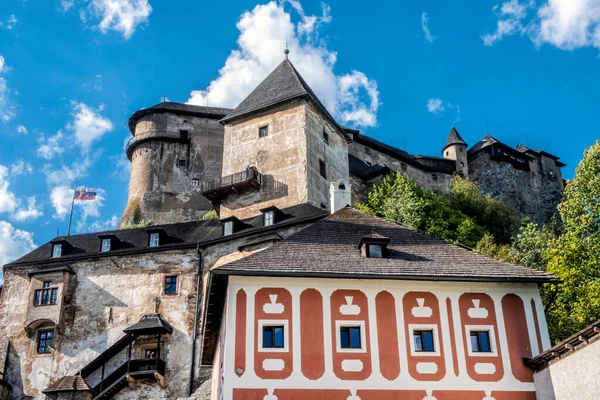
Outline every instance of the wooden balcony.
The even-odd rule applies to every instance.
[[[212,201],[219,201],[225,199],[228,195],[241,192],[250,189],[258,189],[264,181],[262,176],[255,167],[250,167],[241,172],[216,179],[212,181],[202,183],[201,188],[201,192],[203,196]]]
[[[124,388],[139,379],[155,379],[160,385],[164,385],[165,366],[165,362],[157,357],[152,359],[132,359],[125,362],[93,388],[95,395],[92,399],[110,399],[117,393]]]

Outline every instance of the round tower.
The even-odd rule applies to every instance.
[[[132,165],[130,178],[128,202],[120,222],[119,227],[145,222],[152,225],[181,222],[196,220],[213,209],[212,204],[202,194],[202,189],[205,183],[220,179],[222,166],[223,144],[223,127],[219,121],[231,110],[219,108],[212,108],[165,102],[152,107],[135,112],[129,119],[129,127],[132,137],[126,147],[126,154]]]
[[[453,160],[456,162],[456,171],[464,177],[468,177],[469,173],[468,169],[467,150],[467,143],[462,138],[456,129],[453,126],[446,143],[442,150],[443,158]]]

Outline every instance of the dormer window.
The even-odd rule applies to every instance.
[[[112,244],[110,238],[103,238],[101,241],[101,252],[107,252],[111,251]]]
[[[384,258],[386,254],[386,249],[389,243],[390,239],[376,233],[371,233],[373,234],[363,237],[360,242],[359,247],[364,258]]]
[[[223,235],[225,236],[232,235],[233,233],[233,221],[225,221],[223,225]]]
[[[149,234],[149,247],[158,247],[160,243],[160,233],[158,232],[154,232]]]
[[[274,211],[270,210],[265,212],[264,211],[263,218],[264,222],[264,226],[270,226],[274,224]]]
[[[62,243],[54,243],[52,247],[52,258],[58,258],[62,256]]]
[[[383,257],[383,253],[382,246],[378,244],[369,244],[368,247],[367,254],[368,252],[367,257],[372,258],[381,258]]]

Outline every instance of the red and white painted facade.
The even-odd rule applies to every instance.
[[[241,277],[230,276],[221,340],[215,361],[214,399],[253,400],[298,400],[302,399],[353,400],[377,400],[396,399],[419,400],[535,400],[535,389],[531,371],[522,364],[522,357],[533,357],[550,346],[540,295],[536,284],[435,282],[411,281]],[[283,349],[262,349],[262,328],[263,324],[285,326],[285,344]],[[361,349],[341,349],[339,341],[339,326],[361,326],[362,344]],[[431,353],[414,352],[412,334],[413,329],[434,330],[435,351]],[[492,352],[487,353],[471,353],[469,330],[485,330],[490,332]]]

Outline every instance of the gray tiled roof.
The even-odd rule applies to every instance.
[[[449,146],[456,144],[461,144],[466,145],[466,143],[455,128],[453,126],[449,135],[446,143],[444,147],[444,149],[448,147]]]
[[[87,392],[92,391],[88,385],[81,376],[64,376],[59,379],[53,383],[47,388],[42,392],[46,394],[51,393],[68,392],[72,392],[83,391]]]
[[[290,61],[287,58],[272,72],[230,113],[221,121],[226,122],[239,117],[275,106],[297,98],[305,97],[314,102],[331,122],[346,136],[346,132],[340,127]]]
[[[541,271],[513,265],[488,258],[458,246],[452,245],[424,234],[360,212],[350,207],[346,207],[282,241],[279,245],[212,270],[216,274],[271,276],[328,277],[415,280],[427,280],[531,282],[548,282],[558,280],[554,276]],[[375,233],[390,238],[387,258],[362,258],[358,245],[362,237]]]
[[[137,323],[123,330],[126,333],[131,334],[138,335],[161,333],[172,333],[173,329],[171,325],[159,314],[147,314],[142,317]]]

